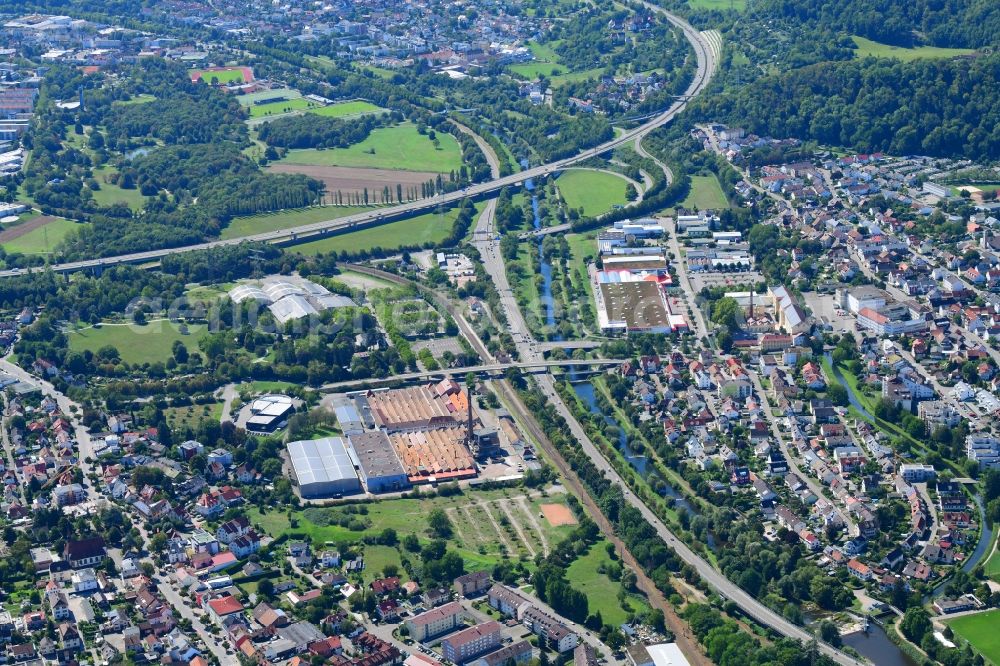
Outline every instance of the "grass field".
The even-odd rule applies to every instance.
[[[197,427],[202,420],[206,420],[218,422],[222,414],[223,402],[215,402],[206,404],[167,408],[163,410],[170,429],[175,431],[180,428],[189,427],[193,429]]]
[[[435,172],[444,173],[459,169],[462,163],[460,146],[454,137],[446,133],[436,133],[440,146],[435,146],[428,136],[419,134],[415,125],[408,122],[393,126],[375,129],[365,140],[347,148],[322,150],[310,149],[290,151],[282,162],[305,165],[318,165]]]
[[[301,97],[301,93],[291,88],[279,88],[241,95],[237,95],[236,98],[240,105],[246,107],[250,107],[256,102],[274,98],[280,98],[289,99]]]
[[[133,211],[141,210],[145,205],[146,199],[138,188],[124,189],[114,184],[106,183],[103,178],[116,172],[115,168],[108,166],[93,170],[94,177],[100,185],[100,189],[93,192],[94,199],[100,206],[110,206],[116,203],[122,202],[129,206]]]
[[[980,654],[986,659],[994,664],[1000,664],[1000,632],[996,631],[1000,623],[1000,610],[992,610],[987,612],[964,616],[946,622],[957,635],[969,642],[976,653]]]
[[[139,94],[127,100],[118,100],[112,103],[113,106],[127,106],[141,104],[150,102],[156,99],[155,96],[147,94]]]
[[[288,210],[251,216],[234,218],[227,227],[222,230],[221,239],[237,238],[267,232],[280,230],[342,217],[367,210],[363,207],[335,206],[314,206],[306,208]]]
[[[975,188],[984,192],[1000,191],[1000,183],[976,183],[978,184],[973,184],[953,186],[950,187],[952,194],[956,196],[961,196],[962,188]]]
[[[344,117],[381,112],[381,108],[369,102],[361,100],[353,100],[355,101],[342,102],[311,109],[310,112],[317,115],[332,117]]]
[[[227,84],[244,80],[244,75],[243,68],[239,67],[223,68],[218,71],[197,70],[190,73],[192,80],[203,80],[207,83],[211,83],[213,79],[217,80],[219,84]]]
[[[32,230],[17,238],[3,244],[4,249],[9,253],[19,252],[25,254],[42,254],[50,252],[73,230],[81,227],[83,224],[62,218],[57,218],[42,226]]]
[[[319,546],[329,542],[337,546],[355,543],[368,536],[375,536],[387,528],[394,529],[400,539],[413,533],[426,543],[430,538],[427,526],[427,516],[433,508],[456,509],[469,505],[472,500],[478,501],[504,497],[501,491],[477,491],[447,498],[391,499],[367,504],[367,520],[370,526],[363,530],[355,531],[336,524],[320,525],[309,518],[318,519],[324,511],[339,512],[338,508],[327,509],[311,508],[296,515],[297,527],[292,529],[286,514],[278,512],[261,513],[257,508],[248,509],[248,517],[272,536],[290,533],[304,536]],[[465,529],[465,523],[459,524],[453,519],[454,532],[449,546],[462,556],[470,570],[492,567],[502,557],[495,542],[491,548],[480,548],[474,541],[471,528]],[[366,580],[384,566],[388,553],[378,551],[372,552],[372,546],[366,546]],[[370,559],[374,553],[376,560]]]
[[[367,228],[293,246],[291,251],[300,252],[307,255],[337,251],[357,252],[378,247],[390,249],[421,244],[426,242],[439,243],[449,235],[458,212],[457,207],[440,214],[430,213],[408,219]]]
[[[1000,582],[1000,550],[995,550],[986,562],[984,566],[985,573],[988,577],[997,582]]]
[[[682,203],[682,207],[689,209],[708,210],[724,208],[728,208],[728,202],[717,178],[714,174],[707,176],[691,176],[691,188],[689,194]]]
[[[251,118],[256,118],[273,115],[279,115],[290,112],[306,110],[314,106],[319,106],[315,103],[300,97],[290,99],[286,99],[273,102],[257,104],[248,107]]]
[[[175,340],[181,340],[187,347],[190,352],[197,353],[197,342],[204,329],[204,325],[188,325],[188,334],[182,334],[172,322],[160,321],[141,326],[132,324],[126,325],[104,325],[99,328],[90,328],[72,331],[67,334],[70,349],[75,352],[88,350],[96,352],[103,347],[110,345],[117,348],[123,361],[133,364],[151,363],[166,360],[171,354],[171,348]]]
[[[571,208],[582,208],[585,216],[595,216],[610,211],[613,206],[627,203],[625,192],[628,183],[622,178],[603,172],[587,170],[570,170],[565,172],[556,180],[556,184],[567,206]]]
[[[974,49],[945,48],[939,47],[924,46],[913,48],[906,48],[888,45],[877,42],[862,37],[852,36],[857,48],[855,58],[864,58],[870,56],[878,58],[894,58],[904,61],[909,61],[926,58],[952,58],[975,53]]]
[[[620,582],[613,580],[600,571],[612,566],[620,566],[620,562],[613,562],[606,552],[607,541],[601,540],[590,547],[587,553],[577,558],[567,569],[567,578],[573,588],[583,592],[588,598],[589,613],[600,612],[604,623],[617,626],[627,621],[629,613],[618,600],[618,593],[621,587]],[[633,613],[644,614],[649,611],[649,606],[642,597],[631,595],[625,600]]]
[[[688,4],[694,9],[713,10],[721,10],[734,9],[738,11],[743,11],[746,7],[746,0],[688,0]]]

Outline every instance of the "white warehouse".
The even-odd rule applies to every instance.
[[[321,439],[296,441],[288,444],[288,452],[299,487],[303,498],[314,498],[355,493],[361,491],[361,484],[344,440],[339,437],[329,437]]]

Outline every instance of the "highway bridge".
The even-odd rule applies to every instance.
[[[57,272],[71,272],[85,270],[98,270],[118,264],[155,262],[168,255],[235,245],[248,241],[284,244],[319,238],[331,234],[355,230],[413,216],[458,203],[466,199],[476,199],[490,195],[505,187],[518,185],[529,179],[548,175],[633,142],[668,122],[684,110],[689,100],[701,93],[710,81],[716,62],[712,47],[699,32],[680,18],[667,14],[667,18],[682,31],[694,48],[698,61],[698,67],[688,88],[670,107],[647,122],[595,147],[584,150],[576,155],[531,168],[456,191],[429,198],[287,229],[251,235],[246,237],[213,241],[185,246],[53,264],[47,267],[0,271],[0,277],[9,277],[29,271],[53,270]]]

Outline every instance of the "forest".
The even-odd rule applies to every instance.
[[[1000,56],[971,60],[919,60],[911,62],[875,59],[844,62],[826,62],[765,77],[747,86],[695,101],[690,111],[700,119],[727,122],[761,135],[807,139],[866,152],[882,151],[901,155],[914,154],[987,160],[1000,158]]]
[[[354,119],[338,119],[308,113],[284,117],[263,123],[259,128],[259,138],[270,146],[286,148],[344,148],[365,140],[376,127],[384,126],[389,122],[400,122],[403,118],[399,111],[391,114],[367,115]]]
[[[906,47],[924,44],[942,47],[957,47],[978,48],[996,46],[1000,41],[1000,3],[992,0],[837,0],[758,0],[755,4],[756,10],[780,17],[788,17],[865,37],[879,42]]]

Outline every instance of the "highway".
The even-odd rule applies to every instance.
[[[573,156],[528,169],[505,177],[500,177],[453,192],[429,198],[287,229],[231,239],[219,240],[184,246],[55,264],[45,267],[0,271],[0,277],[9,277],[32,271],[53,270],[57,272],[70,272],[107,267],[119,264],[155,262],[169,255],[235,245],[248,241],[275,243],[291,242],[313,237],[321,237],[329,233],[379,224],[419,214],[444,205],[454,204],[466,199],[483,197],[505,187],[519,185],[528,179],[545,176],[619,147],[639,140],[651,131],[670,121],[684,110],[689,100],[703,91],[709,83],[717,65],[717,55],[710,41],[684,20],[654,5],[642,3],[647,9],[661,13],[683,32],[695,51],[698,65],[691,83],[683,95],[666,110],[645,123],[595,147],[587,149]]]

